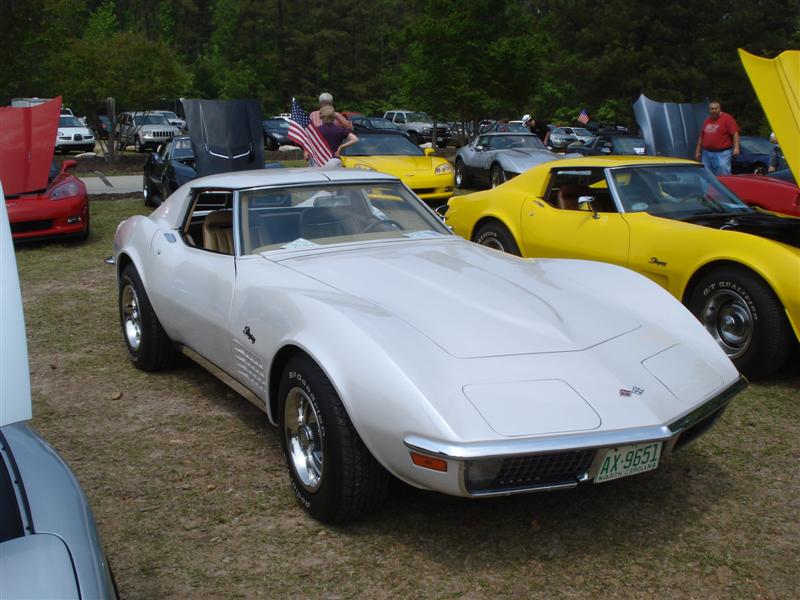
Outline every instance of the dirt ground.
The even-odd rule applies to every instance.
[[[114,269],[105,264],[117,222],[131,214],[146,212],[139,198],[91,201],[93,232],[87,244],[38,244],[17,248],[29,343],[35,428],[69,461],[90,499],[123,599],[183,598],[461,598],[796,598],[800,584],[800,377],[796,365],[768,381],[754,384],[736,399],[715,429],[653,472],[576,490],[475,501],[423,492],[395,482],[383,509],[370,518],[342,527],[327,527],[307,517],[291,494],[277,434],[261,412],[189,361],[157,375],[138,371],[128,363],[118,323]]]

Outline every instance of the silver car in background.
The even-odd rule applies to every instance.
[[[144,152],[149,149],[156,150],[162,143],[171,139],[175,136],[181,134],[181,130],[177,127],[172,125],[163,114],[148,111],[146,112],[125,112],[119,115],[118,119],[116,137],[119,149],[123,150],[128,146],[133,144],[137,152]]]
[[[28,424],[32,414],[28,358],[21,298],[13,245],[3,192],[0,185],[0,336],[0,599],[32,598],[117,598],[116,590],[90,507],[75,476],[62,458]]]
[[[579,141],[585,143],[591,141],[595,136],[587,129],[579,127],[557,127],[550,132],[548,140],[548,145],[553,148],[564,149],[570,144]]]
[[[537,136],[529,133],[503,133],[492,131],[480,135],[458,150],[455,161],[455,181],[457,187],[474,189],[484,187],[495,187],[538,164],[563,158],[563,154],[557,154],[547,149]]]

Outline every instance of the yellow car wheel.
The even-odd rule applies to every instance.
[[[512,235],[505,226],[498,222],[494,221],[481,226],[476,233],[472,241],[490,248],[508,253],[517,256],[521,256],[521,253]]]
[[[756,275],[741,268],[723,267],[710,272],[697,282],[689,299],[688,306],[741,372],[751,378],[761,378],[771,374],[784,363],[791,348],[791,331],[782,305],[769,286]]]

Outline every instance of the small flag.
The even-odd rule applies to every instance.
[[[313,124],[311,124],[309,116],[300,106],[298,102],[293,97],[291,108],[291,116],[289,120],[290,126],[288,133],[288,138],[300,145],[311,157],[317,166],[323,166],[334,156],[327,143]]]
[[[578,121],[584,125],[585,125],[589,122],[590,118],[588,113],[584,108],[581,112],[577,119]]]

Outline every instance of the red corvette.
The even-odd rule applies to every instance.
[[[755,206],[771,211],[793,216],[800,217],[800,187],[793,183],[772,177],[760,175],[732,175],[728,176],[720,176],[719,180],[748,205]]]
[[[0,107],[0,182],[3,187],[13,240],[28,240],[59,236],[67,236],[83,239],[88,238],[90,223],[88,196],[84,184],[69,171],[78,164],[73,160],[64,160],[59,171],[51,169],[61,102],[60,97],[49,102],[28,108]]]

